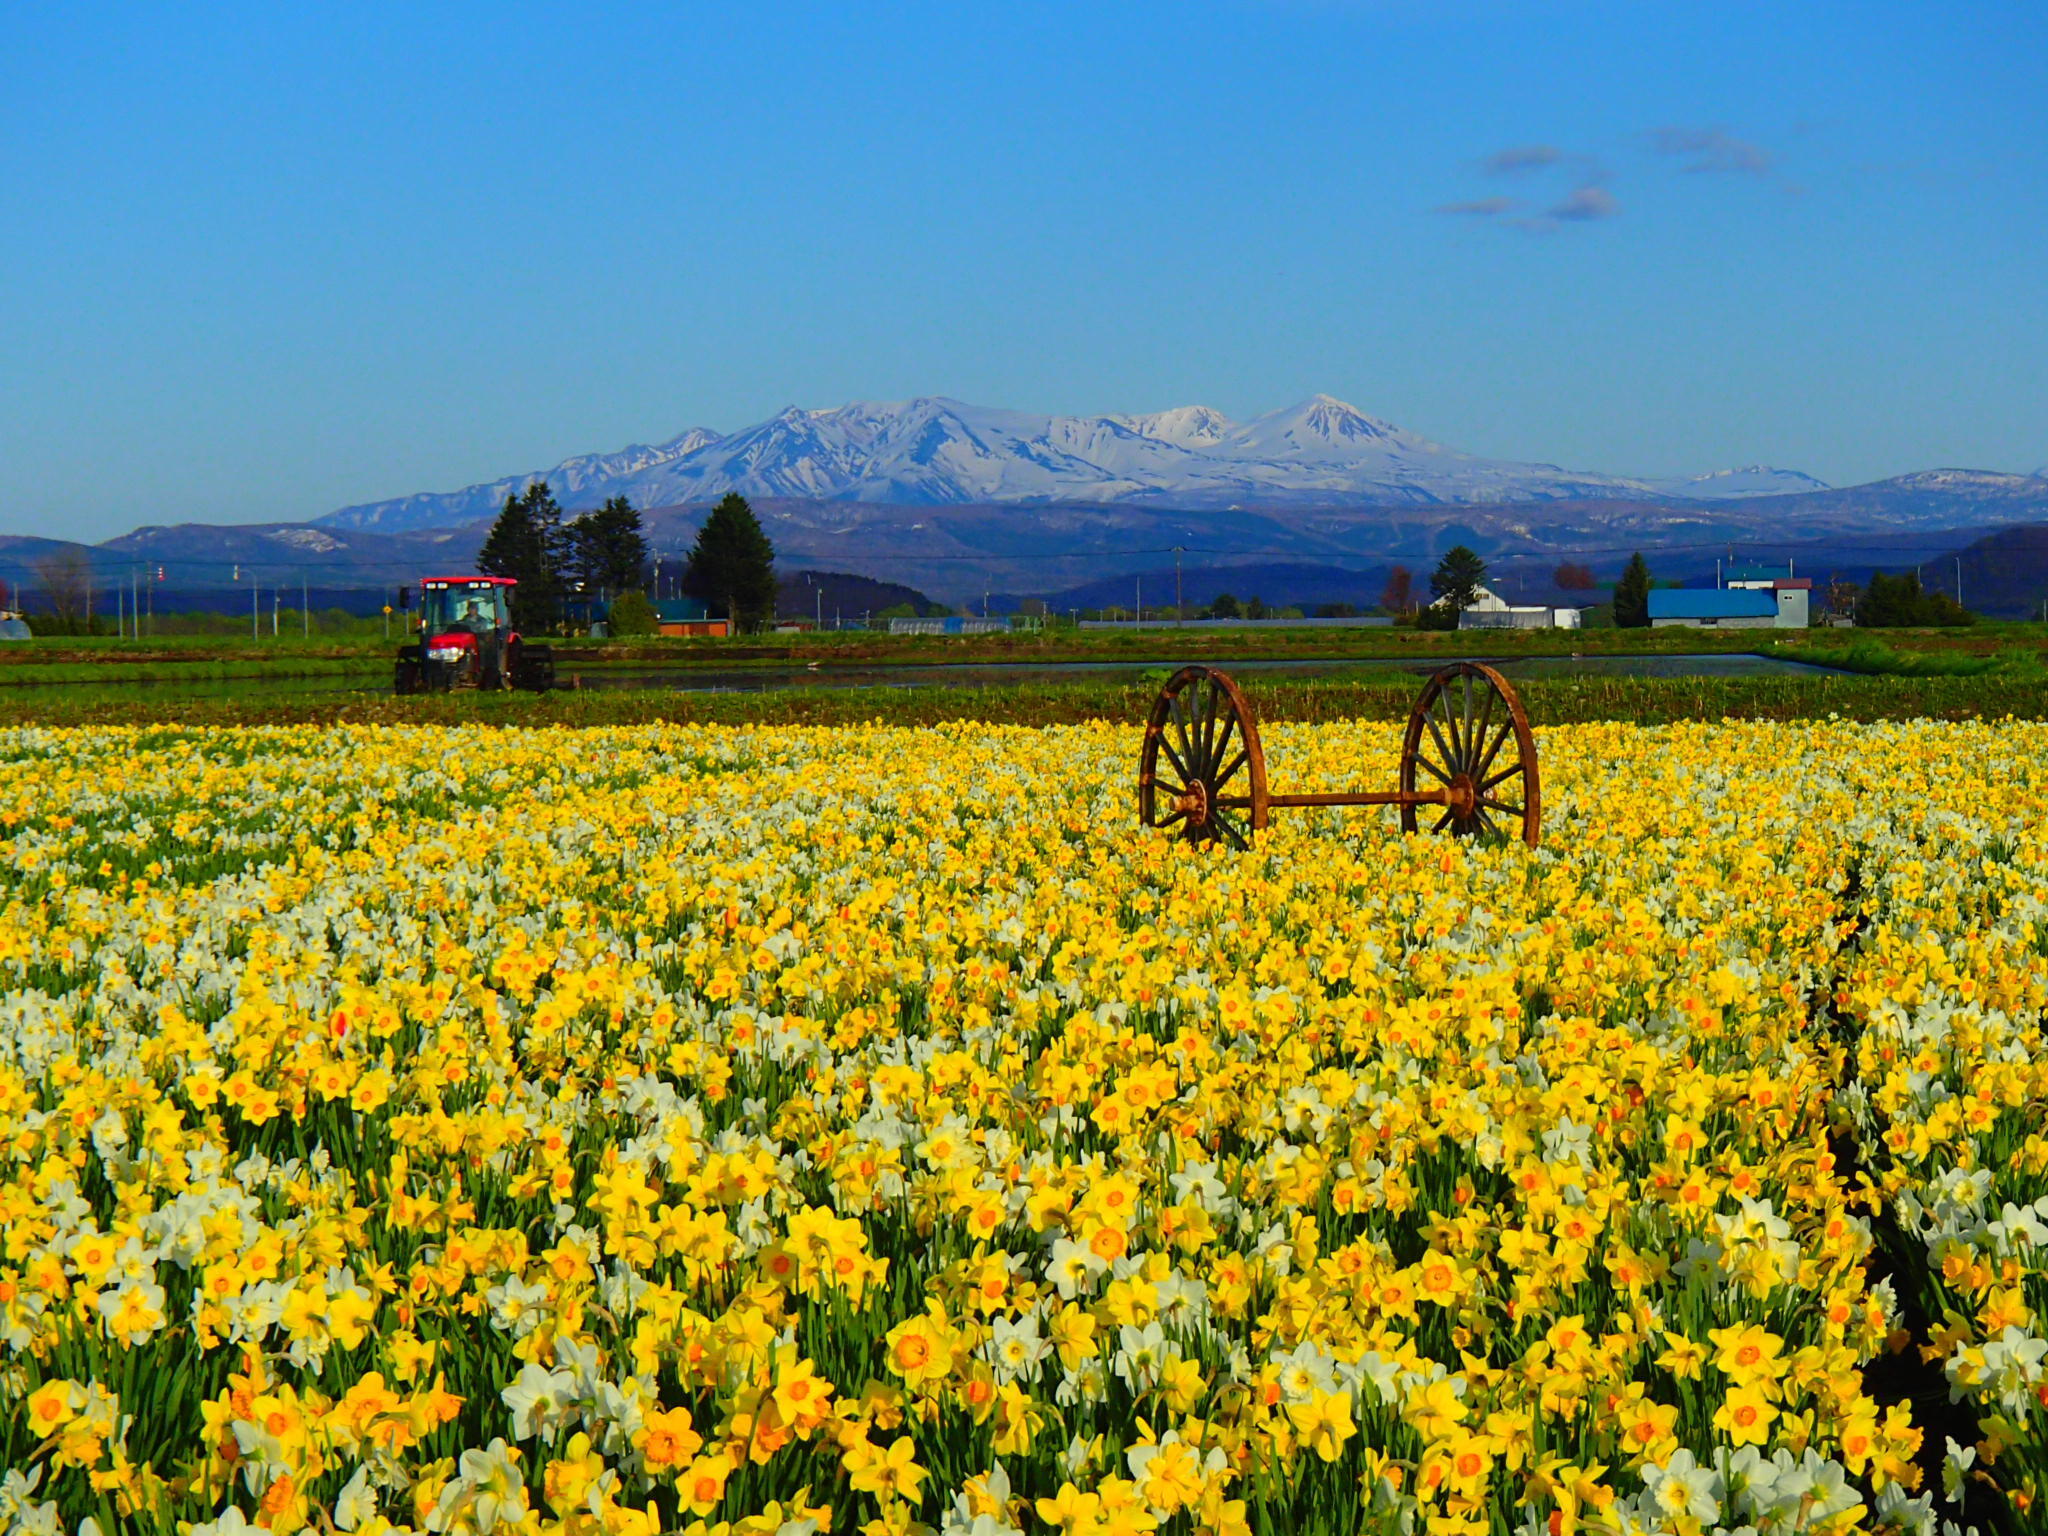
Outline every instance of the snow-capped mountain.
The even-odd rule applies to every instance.
[[[1197,450],[1207,450],[1219,445],[1236,425],[1212,407],[1188,406],[1143,415],[1113,416],[1107,418],[1130,428],[1143,436]]]
[[[1685,477],[1653,480],[1649,483],[1667,494],[1694,499],[1723,500],[1829,490],[1830,484],[1802,472],[1761,465],[1752,465]]]
[[[609,488],[623,479],[675,461],[719,440],[719,433],[695,427],[659,445],[633,445],[613,453],[577,456],[547,469],[510,476],[447,493],[424,493],[341,509],[316,520],[323,525],[393,532],[456,525],[496,515],[508,495],[515,494],[535,480],[546,480],[563,505],[578,508],[594,507],[616,492]]]
[[[469,522],[495,512],[507,494],[544,477],[566,509],[579,510],[621,493],[643,508],[710,500],[732,491],[752,497],[919,505],[1145,501],[1199,507],[1242,503],[1457,504],[1658,497],[1665,494],[1646,481],[1475,457],[1398,428],[1323,394],[1297,405],[1240,423],[1199,405],[1140,415],[1054,416],[981,407],[943,398],[848,405],[830,410],[787,409],[764,422],[724,437],[698,430],[657,446],[592,457],[442,495],[424,494],[331,512],[322,524],[395,530]]]

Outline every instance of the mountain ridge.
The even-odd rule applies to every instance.
[[[551,468],[485,481],[447,493],[421,493],[338,509],[314,520],[317,526],[400,531],[455,525],[493,514],[506,496],[544,478],[568,511],[584,510],[615,494],[646,508],[714,500],[730,491],[757,498],[926,505],[1152,502],[1193,507],[1288,501],[1389,505],[1483,505],[1608,498],[1665,500],[1730,499],[1828,487],[1810,475],[1760,466],[1664,480],[1570,470],[1554,464],[1487,459],[1435,442],[1323,393],[1291,406],[1238,422],[1211,407],[1190,404],[1150,413],[1066,416],[978,406],[939,395],[817,409],[792,406],[728,435],[697,427],[659,444],[578,456]]]

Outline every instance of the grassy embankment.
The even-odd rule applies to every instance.
[[[111,696],[97,689],[22,690],[0,697],[0,725],[226,725],[364,723],[508,726],[625,724],[651,722],[844,724],[876,721],[910,726],[962,719],[1029,725],[1103,720],[1135,723],[1149,711],[1158,680],[1131,684],[1097,681],[974,688],[794,689],[741,693],[636,690],[397,698],[382,694],[154,699]],[[1590,677],[1529,679],[1518,687],[1537,726],[1606,719],[1646,723],[1725,718],[1790,719],[1838,716],[1853,719],[2048,717],[2048,690],[2039,678],[1992,673],[1978,676],[1845,676],[1725,678]],[[1261,718],[1270,720],[1399,719],[1406,716],[1418,691],[1412,678],[1260,679],[1247,689]]]
[[[1381,659],[1425,663],[1461,656],[1591,656],[1753,652],[1835,668],[1848,676],[1725,678],[1588,677],[1524,679],[1519,685],[1539,724],[1591,719],[1816,718],[1832,713],[1855,719],[2048,715],[2048,670],[2037,626],[1985,625],[1961,631],[1888,631],[1881,637],[1820,631],[1788,635],[1672,629],[1440,633],[1397,630],[1054,631],[1041,634],[946,637],[843,634],[768,636],[736,641],[567,642],[559,648],[564,675],[624,666],[666,670],[992,663],[1124,662]],[[169,641],[42,641],[0,651],[0,724],[438,722],[599,724],[650,721],[843,723],[879,719],[913,725],[962,718],[1025,724],[1143,718],[1165,668],[1140,679],[1081,678],[976,688],[798,688],[750,693],[686,693],[669,689],[398,699],[381,692],[391,650],[381,643],[327,644],[318,637],[255,644],[192,636]],[[1316,678],[1261,676],[1249,682],[1260,715],[1273,719],[1401,718],[1413,703],[1414,680],[1384,675]]]
[[[735,666],[890,665],[1281,659],[1383,659],[1419,661],[1460,656],[1590,656],[1760,652],[1865,671],[1906,670],[1895,665],[1859,663],[1875,655],[1993,659],[2014,651],[2039,652],[2043,632],[2040,625],[1989,623],[1962,630],[1885,631],[1882,638],[1839,631],[1784,632],[1671,628],[1445,632],[1390,628],[1068,629],[962,636],[913,636],[854,631],[751,636],[738,639],[560,640],[553,642],[564,667],[730,668]],[[199,676],[196,667],[217,668],[219,677],[319,676],[356,671],[374,675],[390,665],[397,639],[314,635],[248,640],[218,636],[50,638],[0,647],[0,682],[116,680],[156,680]]]

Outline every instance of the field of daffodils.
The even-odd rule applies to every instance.
[[[1282,811],[1250,854],[1196,851],[1135,826],[1135,729],[13,730],[0,738],[0,1531],[576,1533],[1460,1533],[2039,1530],[2048,1519],[2048,1049],[2048,726],[1792,724],[1541,731],[1547,822],[1541,849],[1400,836],[1390,812]],[[1268,727],[1274,782],[1290,790],[1390,785],[1395,727]]]

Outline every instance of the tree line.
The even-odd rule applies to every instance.
[[[477,557],[478,570],[517,581],[510,600],[516,627],[537,634],[559,630],[578,599],[608,603],[611,632],[622,635],[653,633],[657,614],[648,596],[650,552],[641,513],[622,495],[572,519],[566,516],[546,481],[535,481],[506,500]],[[772,624],[777,596],[773,546],[744,496],[728,494],[714,506],[696,535],[681,576],[681,590],[744,633]],[[1814,593],[1816,621],[1851,621],[1864,628],[1972,625],[1977,618],[1947,593],[1925,589],[1917,572],[1877,573],[1862,587],[1836,579]],[[1378,599],[1381,611],[1425,628],[1456,629],[1461,612],[1475,604],[1489,575],[1484,559],[1464,544],[1447,550],[1428,580],[1429,603],[1422,602],[1412,570],[1393,566]],[[107,617],[93,611],[94,572],[84,551],[66,548],[33,565],[45,611],[30,616],[34,630],[55,635],[99,632]],[[1648,627],[1652,575],[1643,554],[1633,552],[1611,593],[1612,622],[1618,627]],[[1300,608],[1273,608],[1256,595],[1243,600],[1227,591],[1185,615],[1253,619],[1306,616]],[[1569,560],[1556,566],[1551,581],[1559,590],[1593,592],[1599,584],[1590,566]],[[1361,611],[1349,602],[1317,604],[1314,617],[1354,617]],[[6,588],[0,584],[0,610],[7,607]]]
[[[507,498],[477,557],[480,572],[516,580],[510,601],[515,628],[541,634],[562,627],[568,605],[578,598],[608,602],[614,634],[649,633],[655,628],[655,612],[647,597],[651,557],[640,512],[623,496],[612,497],[595,510],[568,521],[546,481],[536,481]],[[696,536],[681,578],[682,592],[704,603],[709,614],[731,620],[735,631],[755,631],[773,622],[775,591],[773,546],[745,498],[730,493],[714,507]]]

